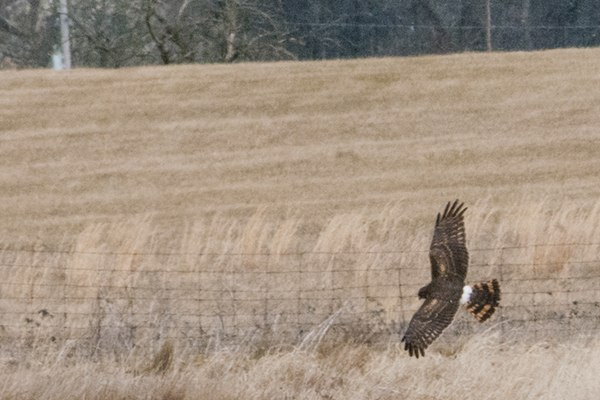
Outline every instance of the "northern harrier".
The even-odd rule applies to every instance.
[[[418,297],[426,300],[413,316],[402,340],[409,355],[418,358],[425,355],[425,350],[451,323],[458,309],[460,304],[464,304],[468,311],[480,322],[484,322],[493,315],[500,300],[500,286],[496,279],[487,282],[483,282],[470,286],[465,285],[469,257],[465,242],[465,232],[463,216],[466,209],[457,200],[452,204],[448,203],[442,215],[438,214],[433,237],[429,253],[431,264],[432,281],[418,291]]]

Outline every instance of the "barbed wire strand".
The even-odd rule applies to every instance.
[[[420,250],[411,249],[397,250],[382,250],[363,251],[359,250],[353,251],[298,251],[274,253],[270,252],[174,252],[153,251],[151,252],[135,251],[96,251],[68,249],[50,249],[46,248],[38,249],[17,248],[5,247],[0,249],[0,252],[46,253],[63,254],[115,255],[140,256],[218,256],[279,256],[277,257],[312,255],[345,255],[368,254],[383,254],[428,253],[430,249]],[[600,243],[588,242],[569,242],[567,243],[539,243],[524,245],[509,245],[494,247],[468,248],[469,252],[497,251],[527,249],[541,247],[562,247],[585,246],[600,246]]]

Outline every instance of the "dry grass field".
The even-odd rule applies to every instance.
[[[179,360],[166,374],[134,374],[121,362],[81,363],[77,368],[66,366],[54,359],[42,361],[37,365],[0,374],[1,397],[5,399],[186,399],[448,399],[456,400],[468,398],[487,399],[596,399],[599,386],[597,375],[600,365],[600,344],[596,341],[555,346],[544,342],[528,346],[521,344],[502,345],[494,335],[483,335],[472,340],[453,358],[436,355],[419,360],[409,359],[393,349],[375,352],[363,346],[346,346],[327,353],[277,352],[258,358],[251,358],[247,354],[222,352],[211,357]]]
[[[600,286],[600,160],[600,51],[594,48],[523,53],[502,53],[290,63],[182,66],[60,72],[42,70],[0,71],[0,398],[13,399],[264,399],[342,399],[591,398],[598,392]],[[467,202],[467,237],[471,254],[470,281],[498,276],[503,286],[503,307],[489,325],[475,326],[465,312],[423,360],[410,359],[399,347],[398,334],[419,304],[415,293],[429,278],[427,251],[436,214],[455,197]]]
[[[94,221],[110,222],[146,212],[175,226],[196,216],[214,213],[237,216],[253,214],[259,206],[269,206],[269,213],[327,220],[338,214],[367,210],[378,213],[388,203],[402,204],[407,219],[421,223],[449,199],[459,198],[471,205],[489,196],[492,206],[549,200],[553,207],[566,203],[593,203],[600,197],[597,128],[599,120],[597,49],[519,53],[463,54],[440,57],[399,58],[295,63],[183,66],[113,70],[75,70],[68,73],[35,70],[2,72],[0,172],[3,238],[29,238],[47,231],[53,234],[76,231]]]

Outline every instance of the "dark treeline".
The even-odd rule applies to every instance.
[[[400,56],[467,51],[484,51],[487,47],[487,0],[70,0],[68,6],[70,36],[73,65],[83,67],[117,67],[137,65],[295,59],[299,60],[380,56]],[[600,41],[600,0],[490,0],[491,32],[491,45],[494,50],[528,50],[565,47],[598,45]],[[60,46],[59,0],[0,0],[0,61],[21,67],[49,67],[51,54]]]

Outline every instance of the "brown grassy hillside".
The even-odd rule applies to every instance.
[[[597,48],[523,53],[503,53],[291,63],[178,66],[114,70],[0,71],[0,397],[9,399],[52,398],[138,399],[237,398],[337,399],[362,398],[592,398],[597,391],[595,360],[600,311],[600,184],[600,92]],[[479,325],[461,309],[454,325],[417,362],[398,347],[399,334],[419,303],[415,292],[430,279],[427,253],[436,213],[455,197],[467,202],[467,236],[471,257],[469,281],[499,277],[503,290],[502,307],[489,324]]]
[[[550,200],[553,204],[595,202],[600,194],[596,179],[600,172],[599,149],[598,49],[461,55],[293,63],[173,66],[116,70],[74,70],[66,73],[46,70],[2,71],[0,82],[0,211],[3,216],[2,230],[4,238],[33,237],[42,231],[63,232],[79,231],[91,221],[114,221],[133,214],[150,214],[175,226],[183,220],[216,212],[235,216],[252,214],[261,205],[322,222],[339,213],[368,210],[379,212],[388,202],[398,203],[412,220],[423,221],[449,199],[460,198],[470,204],[488,196],[493,206]]]

